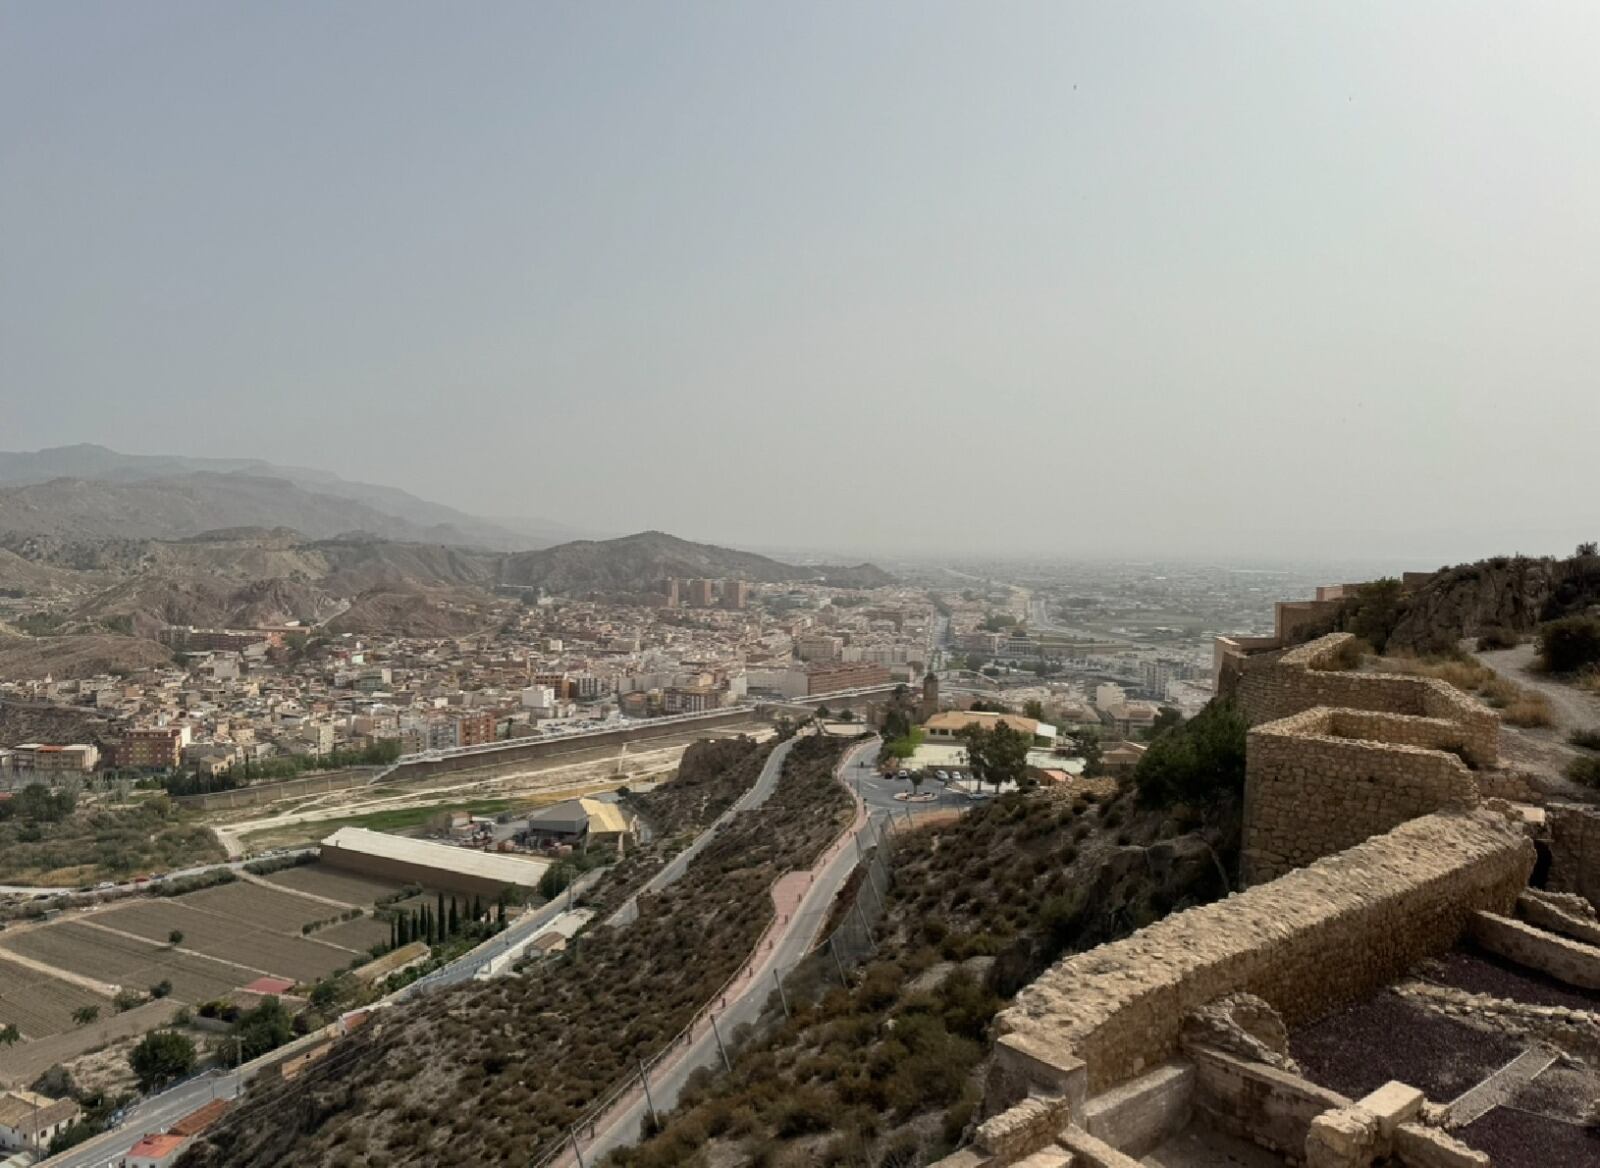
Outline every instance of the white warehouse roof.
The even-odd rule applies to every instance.
[[[493,853],[346,826],[320,842],[324,846],[401,862],[425,866],[512,885],[534,886],[549,866],[549,861]]]

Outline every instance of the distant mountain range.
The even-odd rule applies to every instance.
[[[501,565],[500,583],[541,588],[553,593],[596,592],[628,593],[653,590],[667,578],[729,578],[766,583],[813,581],[841,587],[876,587],[895,583],[894,577],[873,565],[807,567],[788,564],[757,554],[688,541],[657,531],[651,531],[605,541],[575,541],[537,551],[506,556]]]
[[[255,460],[131,455],[89,443],[30,452],[0,452],[0,530],[73,539],[183,539],[214,529],[287,526],[310,538],[330,538],[358,531],[390,539],[516,551],[543,547],[584,533],[546,520],[493,521],[473,516],[395,488],[347,480],[328,472]]]

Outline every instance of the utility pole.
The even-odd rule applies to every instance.
[[[638,1062],[639,1077],[642,1085],[651,1119],[652,1129],[660,1130],[659,1118],[654,1105],[645,1068],[641,1058]]]
[[[716,1014],[711,1014],[710,1020],[719,1051],[727,1073],[731,1073],[731,1063],[727,1052],[720,1035],[720,1031],[717,1025]]]
[[[790,1018],[791,1014],[782,982],[777,969],[773,968],[772,974],[786,1019]]]

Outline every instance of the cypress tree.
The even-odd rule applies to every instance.
[[[456,900],[453,896],[449,904],[448,922],[448,931],[451,936],[456,935],[460,929],[460,922]]]
[[[437,907],[436,920],[442,941],[446,917],[445,901],[442,890],[437,895]]]

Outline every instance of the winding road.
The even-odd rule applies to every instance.
[[[755,1022],[777,985],[775,972],[793,967],[810,951],[835,899],[871,842],[879,812],[871,811],[854,791],[853,779],[862,758],[875,756],[878,743],[874,738],[850,749],[835,769],[835,776],[853,792],[857,811],[853,822],[809,871],[789,872],[773,885],[774,922],[756,945],[755,953],[727,991],[689,1027],[684,1044],[660,1057],[649,1070],[649,1098],[637,1085],[622,1096],[590,1130],[577,1136],[585,1168],[615,1149],[635,1143],[651,1103],[662,1113],[674,1106],[693,1070],[722,1065],[722,1044],[742,1024]],[[553,1168],[579,1164],[571,1143],[543,1163]],[[755,805],[771,794],[769,789]]]

